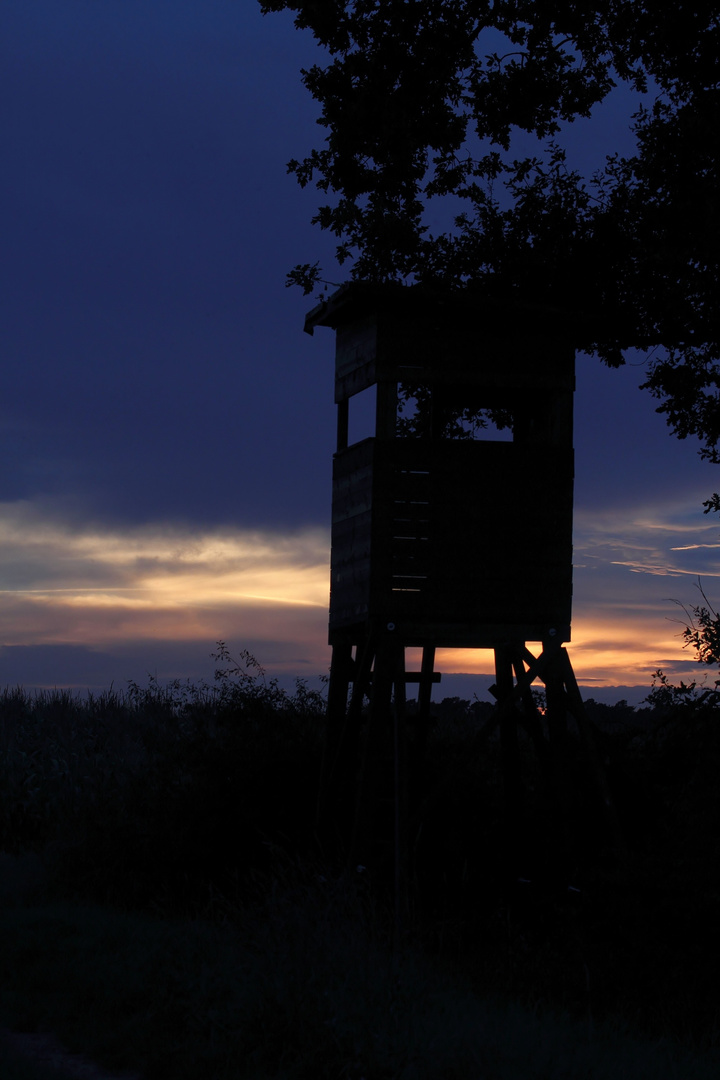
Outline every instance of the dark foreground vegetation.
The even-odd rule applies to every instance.
[[[485,717],[479,704],[446,699],[436,710],[414,832],[414,888],[402,943],[393,942],[391,902],[372,884],[372,869],[343,868],[318,846],[314,820],[321,758],[324,702],[301,683],[292,695],[266,680],[248,655],[236,666],[221,648],[218,677],[213,685],[156,684],[81,699],[61,691],[34,695],[8,688],[0,698],[0,1021],[18,1030],[53,1030],[68,1045],[112,1066],[137,1069],[147,1078],[411,1078],[712,1077],[719,1068],[717,958],[720,947],[720,793],[720,713],[713,696],[659,682],[646,709],[588,704],[624,833],[626,851],[613,847],[580,747],[570,732],[553,807],[529,744],[522,744],[526,801],[520,812],[521,839],[510,859],[498,744],[477,739]],[[2,1076],[30,1076],[20,1068],[0,1062]]]

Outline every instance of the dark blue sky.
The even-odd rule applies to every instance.
[[[320,518],[326,507],[318,477],[332,446],[317,436],[332,428],[326,348],[299,333],[306,300],[283,287],[284,271],[322,241],[307,224],[313,203],[285,174],[285,162],[316,137],[312,104],[298,86],[298,69],[313,49],[285,18],[263,19],[255,3],[116,0],[4,4],[0,17],[4,47],[0,89],[4,118],[2,334],[5,359],[2,404],[4,472],[1,497],[12,500],[45,493],[77,500],[77,513],[144,522],[159,517],[281,525]]]
[[[322,140],[315,104],[300,84],[299,69],[319,59],[313,39],[296,31],[287,15],[262,17],[256,0],[24,0],[0,5],[0,103],[3,146],[0,419],[0,599],[0,682],[119,683],[154,667],[161,674],[195,674],[219,636],[253,648],[272,670],[316,672],[326,667],[324,603],[334,423],[331,334],[303,335],[303,315],[314,301],[284,287],[285,273],[296,263],[320,259],[333,277],[331,240],[308,224],[320,196],[298,188],[284,166]],[[649,664],[678,662],[667,623],[670,596],[693,602],[693,577],[700,572],[711,590],[718,573],[715,522],[703,516],[701,503],[718,485],[712,468],[698,461],[694,446],[672,439],[649,396],[637,390],[643,367],[611,372],[583,357],[578,362],[575,619],[586,681],[649,682]],[[619,94],[611,105],[569,131],[572,164],[593,168],[613,148],[629,149],[628,100]]]

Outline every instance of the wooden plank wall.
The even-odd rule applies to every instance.
[[[366,440],[335,456],[330,631],[366,618],[448,624],[569,624],[572,590],[572,499],[573,457],[572,448],[485,441]]]

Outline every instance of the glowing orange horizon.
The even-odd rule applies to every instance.
[[[206,530],[164,525],[95,530],[56,522],[29,504],[5,504],[0,515],[0,569],[4,586],[0,608],[0,641],[5,645],[71,644],[110,648],[154,639],[215,644],[218,639],[236,643],[239,649],[250,639],[260,651],[265,641],[272,656],[278,643],[286,643],[320,674],[328,671],[327,620],[329,585],[329,536],[326,530],[308,529],[284,534],[227,527]],[[657,667],[698,675],[699,669],[684,646],[676,610],[667,598],[675,591],[687,598],[687,578],[701,568],[709,579],[719,574],[706,524],[695,530],[640,517],[610,520],[606,512],[591,519],[585,514],[577,548],[575,617],[569,650],[578,680],[587,686],[648,685]],[[442,649],[436,653],[439,672],[488,675],[494,668],[491,651]],[[642,544],[642,559],[629,557],[631,548],[637,554]],[[706,561],[689,564],[690,557]]]
[[[580,683],[600,686],[649,686],[655,671],[660,668],[693,668],[693,656],[684,650],[676,635],[658,633],[658,627],[654,625],[655,639],[645,637],[650,643],[644,645],[643,636],[650,629],[642,618],[632,619],[628,617],[622,624],[609,626],[599,620],[594,621],[578,619],[573,625],[572,641],[566,643],[576,677]],[[439,649],[437,653],[436,667],[439,671],[451,674],[491,674],[494,670],[494,658],[492,650]],[[541,650],[541,643],[527,643],[530,650],[536,656]]]

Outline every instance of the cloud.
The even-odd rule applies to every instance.
[[[68,686],[110,670],[115,657],[119,679],[153,664],[169,677],[179,674],[170,657],[193,658],[194,670],[206,670],[208,654],[219,639],[251,650],[270,672],[322,673],[328,669],[327,618],[329,583],[329,534],[316,528],[281,531],[157,523],[151,525],[83,526],[74,516],[64,517],[53,504],[17,502],[0,504],[0,641],[3,645],[0,678],[13,683],[13,671],[40,670],[42,657],[57,684],[61,653],[78,674],[67,678]],[[576,519],[573,636],[569,649],[579,681],[596,686],[648,686],[657,667],[693,679],[699,670],[690,652],[682,647],[683,614],[672,600],[693,604],[687,577],[720,577],[716,528],[693,507],[679,503],[652,514],[641,508],[579,512]],[[492,673],[493,656],[489,650],[437,650],[437,669],[444,672]],[[420,655],[410,649],[407,669],[419,670]],[[103,662],[90,663],[87,653],[103,654]],[[690,543],[677,544],[679,533]]]
[[[699,669],[692,652],[683,648],[682,632],[685,622],[678,605],[694,603],[694,583],[686,579],[712,579],[720,577],[720,561],[717,523],[709,523],[694,500],[679,499],[649,508],[644,506],[607,508],[596,512],[584,510],[575,513],[575,552],[573,640],[571,650],[575,670],[582,680],[620,681],[629,685],[648,682],[657,668],[696,678]],[[690,542],[678,545],[679,534]]]
[[[41,509],[28,503],[13,503],[0,506],[0,635],[4,645],[88,645],[94,647],[156,639],[182,641],[222,639],[301,642],[308,637],[322,640],[327,622],[329,570],[329,538],[322,529],[306,529],[284,534],[235,528],[208,529],[162,525],[100,529],[86,528],[44,515]]]
[[[62,644],[32,645],[15,645],[0,647],[0,687],[21,685],[27,688],[67,687],[82,690],[124,689],[130,680],[145,686],[150,675],[166,681],[172,679],[212,682],[216,665],[211,655],[217,652],[217,643],[211,636],[195,641],[167,640],[156,638],[126,643],[112,643],[105,648]],[[276,678],[291,691],[298,676],[307,678],[310,685],[321,686],[317,677],[327,672],[329,657],[313,654],[312,647],[320,639],[312,640],[304,653],[294,641],[276,642],[247,638],[229,644],[231,654],[238,660],[241,649],[256,657],[270,677]]]
[[[671,550],[676,551],[696,550],[701,548],[714,549],[720,548],[720,544],[694,544],[671,548]]]
[[[576,512],[574,542],[576,569],[605,575],[613,567],[621,567],[630,573],[658,577],[720,577],[720,564],[717,523],[709,523],[694,503],[679,503],[655,509],[652,513],[642,507],[606,509],[596,513],[585,510]],[[690,542],[681,545],[677,543],[679,532]]]
[[[717,551],[718,523],[709,522],[693,499],[670,502],[649,508],[638,505],[634,507],[606,507],[601,510],[576,509],[574,521],[574,542],[576,561],[590,559],[615,561],[622,564],[643,566],[654,572],[660,570],[669,573],[693,573],[704,572],[707,565],[715,575],[720,571],[720,560],[709,555],[704,560],[696,556],[692,563],[678,557],[679,552]],[[678,546],[678,533],[688,542]]]

